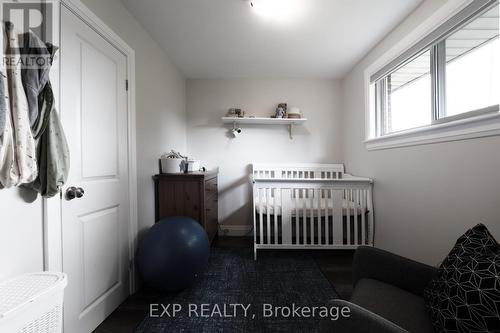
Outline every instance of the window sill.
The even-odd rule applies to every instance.
[[[461,140],[500,135],[500,112],[492,114],[484,115],[471,118],[457,120],[450,122],[428,126],[391,134],[381,137],[374,138],[366,140],[365,143],[367,150],[377,150],[428,144]]]

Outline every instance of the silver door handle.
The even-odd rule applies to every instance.
[[[68,188],[67,189],[65,193],[66,200],[70,201],[76,198],[80,198],[83,197],[84,193],[84,190],[80,187],[78,188],[73,186]]]

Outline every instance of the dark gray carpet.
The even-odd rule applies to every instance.
[[[174,318],[166,316],[160,317],[147,316],[136,329],[135,333],[192,332],[318,332],[320,318],[284,318],[280,315],[270,318],[263,318],[263,304],[292,307],[293,303],[299,306],[327,306],[329,300],[338,296],[311,256],[298,253],[292,255],[288,252],[260,252],[258,261],[254,261],[252,250],[243,248],[212,248],[208,269],[196,285],[189,289],[173,295],[166,295],[161,302],[165,307],[171,304],[182,304],[182,309]],[[201,304],[210,304],[210,311],[216,303],[222,308],[224,304],[251,304],[247,318],[240,307],[235,318],[222,318],[218,316],[210,318],[197,317],[193,311],[189,317],[189,303],[197,304],[199,315]]]

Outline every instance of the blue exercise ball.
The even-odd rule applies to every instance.
[[[188,217],[169,217],[161,220],[148,230],[139,247],[138,254],[138,265],[139,271],[144,281],[152,287],[158,290],[169,292],[182,290],[192,285],[206,268],[208,263],[210,244],[206,233],[199,223],[193,219]]]

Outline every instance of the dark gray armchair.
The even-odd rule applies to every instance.
[[[354,290],[350,301],[337,299],[331,301],[331,306],[342,307],[346,306],[350,308],[351,314],[350,318],[340,318],[336,321],[324,320],[321,324],[321,332],[364,332],[368,333],[397,332],[416,332],[420,333],[433,332],[431,322],[424,305],[423,292],[425,287],[437,272],[436,268],[378,249],[370,247],[360,247],[355,251],[353,266],[353,276]]]

